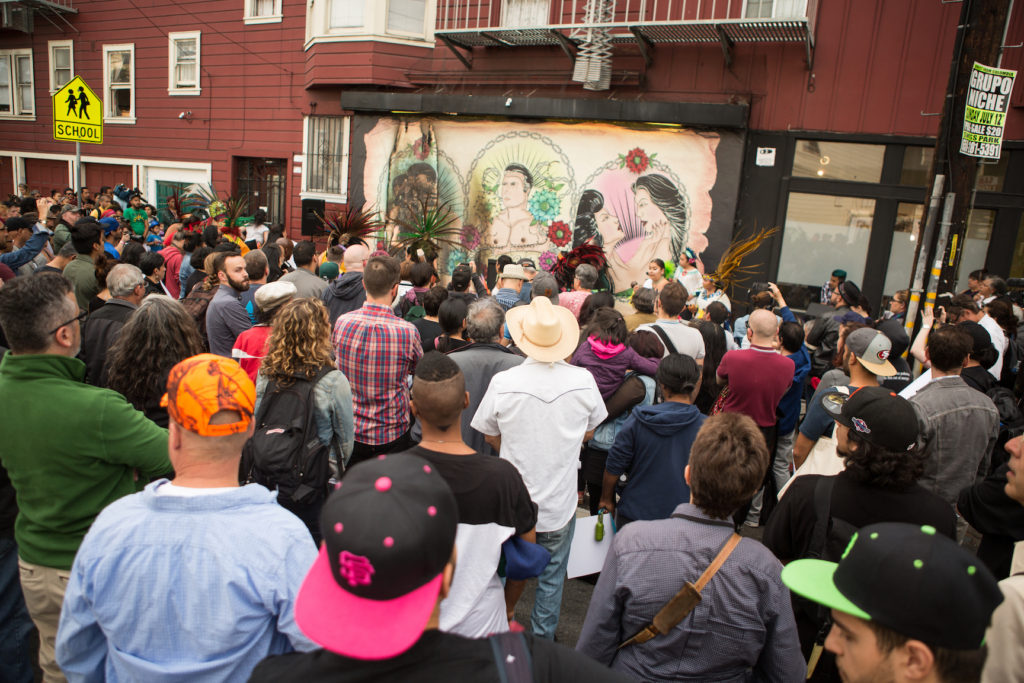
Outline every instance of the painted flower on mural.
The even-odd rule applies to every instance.
[[[452,249],[448,255],[446,263],[448,273],[452,273],[459,264],[467,262],[470,260],[467,252],[459,249]]]
[[[657,154],[648,155],[644,150],[638,147],[631,150],[625,155],[619,154],[619,164],[620,168],[626,168],[631,172],[638,175],[642,173],[648,169],[652,161],[656,158]]]
[[[461,238],[462,244],[468,251],[475,251],[480,245],[482,238],[480,231],[474,224],[464,224],[461,231]]]
[[[545,189],[536,191],[530,196],[528,205],[529,211],[534,219],[533,224],[548,224],[557,218],[560,208],[560,200],[554,191]]]
[[[557,246],[561,247],[565,246],[570,242],[572,235],[572,231],[564,221],[559,220],[551,223],[548,229],[547,235],[549,240]]]
[[[550,272],[556,264],[558,260],[558,255],[555,251],[549,250],[540,254],[538,258],[538,265],[543,271]]]
[[[413,153],[416,158],[420,160],[425,160],[430,153],[430,143],[426,136],[422,136],[413,143]]]

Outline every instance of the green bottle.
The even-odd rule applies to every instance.
[[[605,531],[603,521],[603,516],[605,512],[602,508],[598,513],[598,519],[595,528],[594,534],[595,540],[599,542],[603,540]]]

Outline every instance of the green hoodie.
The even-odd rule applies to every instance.
[[[111,502],[142,489],[149,480],[172,471],[167,453],[169,434],[132,407],[119,393],[83,383],[86,368],[81,360],[57,355],[16,355],[8,352],[0,362],[0,460],[15,487],[19,513],[14,529],[19,555],[26,562],[59,569],[70,569],[79,545],[98,513]]]

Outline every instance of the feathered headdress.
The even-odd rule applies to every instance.
[[[756,266],[743,265],[743,260],[752,253],[756,251],[764,240],[778,233],[779,227],[762,229],[748,237],[736,239],[730,244],[720,259],[717,269],[707,276],[725,289],[743,282],[756,272]]]
[[[187,187],[184,194],[179,201],[179,211],[201,215],[205,215],[209,218],[204,224],[214,220],[223,220],[222,232],[237,237],[241,234],[239,227],[245,222],[241,219],[246,212],[247,204],[246,198],[241,195],[229,196],[221,200],[213,186],[201,183],[197,183]]]
[[[572,285],[576,268],[583,263],[594,266],[600,273],[607,267],[607,259],[601,246],[590,244],[582,244],[567,252],[561,252],[551,270],[561,286],[567,288]]]
[[[341,212],[334,212],[325,216],[316,215],[320,223],[320,232],[328,235],[328,247],[337,245],[346,246],[354,240],[361,239],[370,244],[372,236],[384,227],[384,223],[377,212],[365,208],[363,204],[358,205],[348,204]]]

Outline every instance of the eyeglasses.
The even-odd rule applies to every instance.
[[[60,329],[65,326],[69,325],[77,320],[81,326],[87,316],[87,311],[82,311],[76,317],[69,320],[63,323],[52,330],[47,334],[49,335],[54,334]]]

